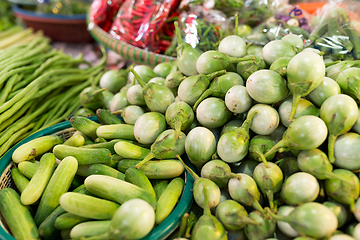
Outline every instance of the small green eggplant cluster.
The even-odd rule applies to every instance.
[[[360,73],[359,60],[325,61],[322,51],[301,45],[301,37],[294,34],[285,38],[271,41],[262,47],[246,45],[241,37],[233,35],[224,38],[218,49],[201,52],[180,40],[177,49],[177,60],[173,62],[164,62],[152,67],[141,65],[128,67],[128,82],[114,95],[111,113],[122,117],[125,124],[133,126],[133,140],[145,150],[131,146],[127,143],[118,143],[119,149],[131,148],[134,152],[128,155],[123,153],[126,158],[136,158],[135,168],[141,169],[153,162],[165,163],[170,159],[175,160],[182,165],[194,180],[193,194],[194,204],[182,221],[174,239],[272,239],[282,235],[290,239],[331,239],[340,234],[354,236],[349,227],[357,223],[353,216],[360,216],[360,182],[358,174],[360,167]],[[183,158],[190,160],[187,165]],[[174,24],[178,34],[178,25]]]

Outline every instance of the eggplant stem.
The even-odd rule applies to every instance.
[[[234,35],[238,36],[238,15],[237,12],[234,16],[235,18],[235,22]]]
[[[190,211],[189,217],[187,223],[186,230],[184,236],[185,234],[185,238],[190,238],[191,234],[191,232],[192,228],[197,221],[198,218],[197,217],[193,211]]]
[[[328,139],[328,157],[330,162],[333,163],[335,162],[334,152],[334,148],[335,142],[337,138],[338,137],[333,134],[329,134]]]
[[[182,138],[181,133],[182,124],[181,121],[177,121],[175,124],[174,129],[175,127],[174,131],[175,129],[178,138]]]
[[[258,211],[264,216],[266,216],[266,211],[265,213],[264,209],[257,200],[254,200],[252,204],[252,207]]]
[[[177,237],[180,238],[185,236],[186,228],[187,228],[187,224],[190,214],[186,212],[182,217],[181,220],[179,227],[179,231],[178,232]]]
[[[280,221],[289,223],[291,222],[289,218],[288,220],[288,218],[284,216],[280,216],[276,214],[269,208],[265,208],[264,210],[266,213],[266,215],[272,217],[270,218],[277,220],[275,221]]]
[[[263,147],[260,145],[255,145],[257,146],[253,146],[252,151],[253,149],[252,154],[256,155],[254,156],[253,157],[260,162],[264,163],[265,167],[269,168],[268,167],[268,163],[267,160],[264,155],[263,151]]]
[[[206,76],[209,81],[211,81],[216,77],[220,76],[226,73],[226,70],[219,70],[221,71],[217,71],[213,73],[207,74]]]
[[[207,91],[206,89],[195,103],[193,107],[193,109],[195,112],[198,106],[204,99],[212,94],[213,94],[214,91],[211,89],[207,89]]]
[[[182,39],[178,24],[178,21],[175,21],[174,24],[175,29],[175,33],[178,43],[179,46],[181,43],[184,43],[183,39]]]
[[[288,119],[291,123],[294,119],[297,108],[298,105],[301,97],[299,94],[294,93],[293,96],[292,105],[290,114],[288,118]]]
[[[251,112],[247,117],[246,119],[242,124],[240,128],[235,129],[235,132],[237,129],[241,130],[239,129],[243,129],[247,132],[249,132],[249,129],[253,119],[258,113],[257,109],[256,111]]]
[[[136,79],[142,88],[146,85],[146,82],[144,82],[134,69],[133,65],[131,68],[130,66],[130,71],[133,73],[134,77],[134,82],[135,80]]]
[[[232,178],[238,178],[236,179],[241,180],[241,176],[235,173],[231,172],[226,172],[225,174],[225,178],[231,179]]]
[[[207,188],[205,187],[203,187],[204,197],[205,208],[204,209],[204,215],[211,216],[211,211],[210,209],[209,202],[207,194]]]
[[[269,189],[266,193],[266,197],[267,196],[270,207],[271,210],[274,211],[275,211],[274,196],[272,191],[270,190]]]
[[[330,66],[334,65],[342,61],[340,60],[336,60],[338,61],[329,62],[331,63],[326,63],[325,66],[326,68]]]
[[[266,152],[264,156],[265,158],[272,154],[277,152],[278,150],[278,149],[282,148],[287,147],[286,141],[285,140],[281,140],[273,146],[268,152]]]
[[[240,57],[242,58],[236,57],[229,57],[230,61],[230,63],[236,63],[236,64],[240,62],[251,60],[256,60],[256,56],[252,55],[248,55],[250,56]]]
[[[244,224],[259,225],[260,225],[262,224],[249,217],[246,217],[244,216],[240,218],[239,221],[240,222]]]
[[[199,178],[199,176],[189,167],[188,167],[179,155],[176,155],[176,156],[181,162],[184,166],[187,171],[188,171],[193,178],[195,180]]]
[[[155,156],[153,152],[150,152],[145,158],[136,165],[137,170],[138,169],[144,164],[154,158]]]
[[[351,185],[353,184],[353,182],[343,177],[339,176],[336,174],[332,172],[324,172],[322,175],[328,179],[331,179],[338,180]]]

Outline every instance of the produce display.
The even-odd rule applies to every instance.
[[[141,64],[131,63],[120,69],[106,69],[103,58],[100,65],[80,69],[81,57],[75,59],[53,50],[42,35],[26,43],[5,46],[0,55],[4,66],[0,73],[1,89],[0,121],[12,121],[1,130],[0,141],[8,139],[4,153],[18,140],[25,138],[23,127],[30,133],[68,118],[74,130],[66,140],[56,134],[36,138],[17,147],[12,154],[11,176],[16,188],[4,188],[0,190],[0,211],[12,235],[17,239],[142,239],[168,218],[179,202],[186,185],[184,174],[193,180],[191,208],[183,215],[173,233],[158,239],[181,240],[185,239],[314,240],[360,240],[360,185],[359,172],[360,120],[359,101],[360,61],[357,48],[360,33],[351,14],[339,7],[321,13],[316,20],[295,12],[293,17],[283,13],[289,10],[280,9],[272,18],[263,12],[267,27],[258,32],[264,39],[263,44],[248,43],[250,33],[243,35],[240,29],[246,24],[235,17],[234,23],[217,42],[191,45],[182,35],[181,20],[172,19],[174,27],[176,62],[161,62],[153,67]],[[132,5],[127,0],[118,7],[130,5],[134,11],[127,16],[130,20],[135,12],[141,14],[141,7]],[[272,29],[271,25],[280,26],[278,36],[262,30]],[[335,41],[331,48],[321,45],[323,40]],[[36,43],[42,43],[44,47],[24,52]],[[25,84],[18,93],[14,87],[21,83]],[[215,29],[212,25],[207,30],[209,35]],[[152,1],[147,1],[146,7],[154,6]],[[253,5],[257,12],[263,10],[257,5]],[[99,4],[108,12],[116,12]],[[59,79],[70,79],[74,79],[64,83]],[[206,3],[192,2],[199,6]]]

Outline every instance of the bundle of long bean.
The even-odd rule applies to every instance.
[[[102,48],[103,57],[101,62],[96,66],[92,66],[84,60],[82,54],[75,58],[51,47],[49,39],[39,34],[25,43],[14,44],[0,51],[0,157],[10,148],[15,144],[27,136],[41,129],[48,127],[65,120],[80,106],[79,98],[78,96],[83,89],[91,85],[92,81],[97,81],[102,74],[106,59],[106,52]],[[83,64],[87,67],[78,67]]]

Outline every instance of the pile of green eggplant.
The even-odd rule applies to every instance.
[[[348,239],[360,239],[360,197],[360,184],[358,172],[360,168],[360,119],[359,108],[360,94],[359,89],[360,73],[359,60],[330,60],[319,49],[304,47],[302,38],[294,34],[290,34],[279,40],[274,40],[261,47],[247,46],[243,39],[236,35],[226,36],[220,43],[218,49],[200,52],[180,40],[177,47],[177,61],[172,63],[162,62],[153,68],[145,65],[131,65],[126,69],[110,70],[102,75],[98,86],[86,89],[81,95],[83,110],[79,114],[85,116],[94,114],[100,101],[112,114],[121,116],[125,124],[134,126],[135,141],[142,144],[151,144],[150,151],[136,166],[141,169],[141,165],[155,159],[161,161],[163,152],[174,154],[182,162],[181,153],[175,154],[182,145],[189,160],[196,168],[195,172],[184,164],[185,168],[194,179],[193,195],[194,199],[193,209],[185,215],[178,230],[171,237],[178,239],[297,239],[321,239],[325,240]],[[155,139],[166,131],[174,131],[172,135],[154,144]],[[105,97],[104,92],[111,92],[113,97]],[[169,151],[168,140],[173,145]]]

